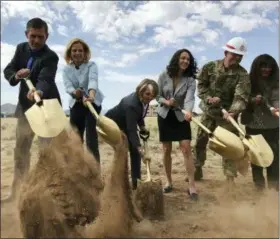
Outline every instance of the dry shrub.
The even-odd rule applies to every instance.
[[[78,238],[83,236],[75,226],[92,222],[98,214],[100,206],[98,193],[103,189],[103,185],[100,176],[98,164],[92,154],[84,150],[83,145],[78,135],[74,130],[70,131],[65,131],[51,141],[47,147],[40,151],[38,163],[28,176],[26,181],[22,186],[19,202],[20,223],[24,237],[34,238],[47,237],[58,238],[73,237]]]
[[[98,217],[92,225],[87,226],[85,235],[90,238],[106,238],[110,237],[119,238],[130,237],[132,234],[133,218],[139,221],[142,219],[140,215],[137,214],[137,209],[132,201],[132,194],[131,189],[129,184],[128,169],[128,148],[126,136],[122,133],[122,141],[119,145],[115,147],[115,154],[111,172],[111,175],[107,178],[104,190],[101,195],[100,199],[101,203],[101,209]]]

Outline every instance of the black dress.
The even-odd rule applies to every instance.
[[[160,142],[180,141],[185,140],[191,140],[191,131],[190,122],[189,122],[185,120],[181,122],[178,120],[175,114],[175,111],[170,109],[165,119],[158,115],[157,118],[158,122],[159,134],[159,138]]]

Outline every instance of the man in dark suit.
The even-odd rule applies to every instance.
[[[39,18],[33,18],[27,22],[25,34],[28,41],[17,45],[15,53],[11,61],[4,70],[4,76],[11,86],[15,86],[20,82],[19,99],[16,110],[15,115],[18,119],[16,129],[16,145],[14,151],[14,177],[11,195],[7,197],[4,201],[14,199],[23,178],[28,172],[30,164],[30,150],[34,136],[34,134],[24,114],[34,103],[34,90],[30,90],[22,78],[29,77],[41,98],[48,99],[57,98],[61,105],[60,95],[55,82],[55,78],[59,59],[56,53],[54,52],[45,44],[48,37],[48,27],[45,21]]]
[[[119,127],[126,135],[128,139],[130,155],[131,165],[131,173],[133,190],[137,188],[137,179],[141,179],[141,159],[142,153],[141,146],[137,131],[137,124],[144,135],[150,132],[146,129],[144,119],[147,113],[148,108],[151,100],[155,99],[158,93],[158,86],[156,82],[149,79],[145,79],[137,86],[136,91],[123,98],[118,105],[111,109],[105,115],[110,118],[116,122]]]

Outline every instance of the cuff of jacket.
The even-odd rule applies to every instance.
[[[42,90],[38,90],[36,91],[40,94],[40,98],[43,98],[44,94]]]
[[[165,98],[160,96],[160,97],[157,98],[158,103],[162,104],[165,100]]]
[[[15,73],[8,79],[10,80],[8,80],[10,85],[13,86],[17,85],[17,83],[21,80],[17,80],[15,79],[16,73]]]
[[[184,108],[185,111],[192,112],[193,108],[194,108],[194,104],[190,105],[185,105]]]

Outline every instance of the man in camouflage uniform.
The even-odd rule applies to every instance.
[[[238,132],[227,119],[229,115],[236,119],[241,111],[245,109],[249,96],[251,87],[247,71],[239,64],[246,50],[246,43],[244,39],[238,37],[230,40],[223,48],[225,51],[225,57],[221,60],[212,61],[204,65],[198,77],[198,96],[201,100],[200,107],[203,111],[201,121],[206,127],[213,132],[218,125],[238,135]],[[206,159],[206,148],[208,141],[208,134],[204,132],[201,128],[198,128],[196,145],[195,146],[195,165],[196,169],[195,174],[195,180],[199,180],[203,177],[202,168]],[[234,179],[237,175],[237,171],[233,161],[229,159],[223,158],[223,165],[224,173],[229,183],[233,183]],[[221,110],[222,107],[227,110],[229,114],[224,115]]]

